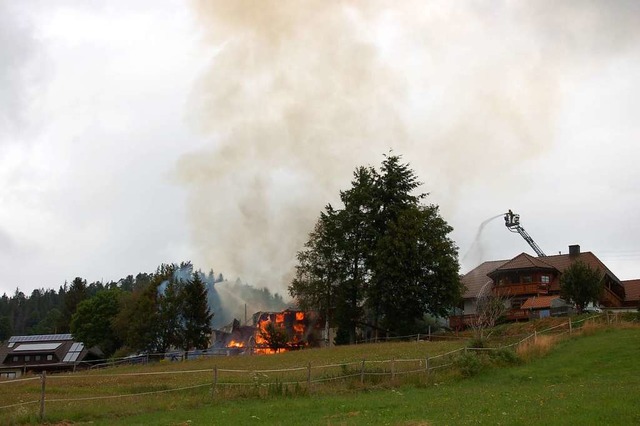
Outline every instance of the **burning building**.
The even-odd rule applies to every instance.
[[[280,312],[256,312],[252,318],[253,325],[241,325],[237,319],[221,330],[217,330],[214,334],[213,350],[229,355],[242,354],[274,354],[280,352],[300,349],[306,347],[315,346],[319,340],[320,331],[317,326],[318,322],[317,313],[288,309]]]

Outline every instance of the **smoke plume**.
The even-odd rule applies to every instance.
[[[346,188],[356,165],[378,165],[389,148],[403,155],[426,183],[425,191],[438,191],[438,202],[455,209],[457,188],[478,179],[497,186],[525,159],[535,158],[554,144],[554,119],[562,105],[564,90],[570,90],[573,80],[585,77],[633,44],[639,16],[636,2],[509,2],[393,1],[201,0],[193,3],[211,61],[192,91],[189,118],[197,128],[211,138],[211,146],[180,158],[177,172],[190,193],[190,218],[195,242],[205,262],[252,283],[282,290],[288,283],[296,255],[324,204],[336,201],[338,190]]]

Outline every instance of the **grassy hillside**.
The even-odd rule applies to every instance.
[[[391,364],[382,360],[403,360],[414,359],[418,362],[397,363],[396,371],[406,370],[416,364],[424,366],[425,357],[444,353],[464,346],[464,340],[453,339],[447,342],[403,342],[370,344],[305,350],[274,355],[216,357],[185,362],[162,362],[154,364],[121,367],[70,374],[52,374],[47,376],[46,389],[46,420],[51,421],[87,421],[104,417],[123,416],[172,408],[197,407],[212,402],[211,389],[215,367],[219,370],[217,398],[233,398],[262,397],[289,391],[298,394],[305,394],[308,368],[312,367],[312,379],[324,381],[315,385],[316,394],[321,392],[348,391],[352,383],[359,383],[359,378],[354,376],[346,380],[332,380],[338,376],[357,374],[363,358],[367,360],[369,372],[389,373]],[[36,421],[41,385],[37,376],[31,380],[0,383],[0,406],[25,403],[27,404],[0,410],[0,419],[19,422]],[[302,385],[281,385],[285,382],[300,382]],[[368,382],[376,382],[376,376],[368,377]],[[275,371],[280,369],[293,369],[282,373]],[[115,395],[125,395],[119,398],[110,398]],[[277,380],[278,386],[272,385]]]
[[[504,358],[458,353],[455,358],[434,356],[462,347],[463,341],[373,344],[303,351],[272,356],[222,357],[196,361],[113,368],[106,370],[47,376],[46,420],[50,422],[91,422],[95,424],[183,424],[190,420],[192,424],[249,424],[258,421],[265,424],[466,424],[529,424],[533,421],[549,424],[585,423],[590,424],[637,424],[640,420],[636,406],[640,396],[640,337],[640,328],[610,328],[592,324],[582,332],[591,335],[566,339],[552,347],[547,344],[553,338],[539,335],[536,344],[520,355],[533,361],[513,367],[480,369],[487,364],[507,366],[513,363],[513,356]],[[37,422],[40,382],[36,377],[30,381],[0,384],[0,406],[28,403],[0,411],[0,424]],[[454,361],[454,368],[435,370],[427,375],[423,369],[428,354],[431,368]],[[360,366],[363,358],[367,360],[365,382],[361,385]],[[215,399],[211,393],[215,367],[219,371]],[[313,378],[311,397],[307,392],[307,378]],[[461,380],[465,372],[480,373],[470,379]],[[550,349],[551,353],[542,359],[535,356]],[[294,369],[284,373],[270,371],[283,368]],[[395,372],[395,379],[390,383],[390,371]]]
[[[186,424],[253,424],[358,425],[381,424],[404,425],[449,424],[537,424],[640,424],[640,328],[601,330],[592,335],[565,340],[557,344],[549,355],[520,366],[486,371],[470,379],[445,382],[422,388],[413,386],[343,395],[218,402],[198,409],[170,408],[164,411],[121,419],[119,423],[112,418],[95,424],[146,424],[163,425]]]

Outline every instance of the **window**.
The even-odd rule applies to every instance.
[[[35,358],[35,361],[39,361],[41,360],[41,356],[39,355],[37,355],[33,358]]]
[[[27,354],[24,358],[25,363],[26,362],[31,360],[29,359],[32,358],[28,355]]]
[[[46,359],[48,360],[46,361],[52,361],[53,359],[53,355],[49,354]]]
[[[530,276],[523,276],[522,278],[522,282],[525,283],[531,283],[532,281],[532,277]]]
[[[17,362],[19,361],[19,357],[17,356],[13,356],[12,360],[13,362]]]
[[[550,280],[550,277],[547,275],[542,275],[541,278],[541,283],[545,284],[549,284]]]

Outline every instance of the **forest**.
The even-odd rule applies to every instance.
[[[154,272],[129,275],[117,281],[87,283],[83,278],[78,277],[56,289],[36,289],[26,296],[18,287],[13,295],[3,294],[0,300],[0,343],[15,335],[70,333],[90,346],[97,345],[107,356],[141,352],[163,352],[172,346],[181,348],[206,347],[207,342],[197,340],[200,336],[209,334],[212,329],[220,328],[243,315],[245,304],[251,315],[258,310],[281,310],[287,306],[281,295],[271,292],[266,288],[256,288],[237,280],[233,282],[226,281],[222,274],[214,274],[213,269],[206,273],[194,269],[190,261],[160,265]]]

